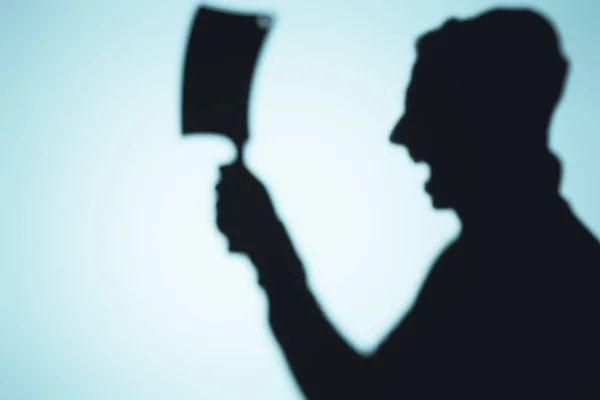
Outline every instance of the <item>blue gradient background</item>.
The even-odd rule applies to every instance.
[[[0,25],[0,187],[0,399],[14,400],[296,399],[300,397],[266,321],[266,303],[250,263],[243,257],[228,255],[224,238],[214,228],[214,190],[219,166],[234,157],[233,145],[221,138],[180,138],[179,101],[183,55],[196,1],[9,1],[3,3]],[[415,55],[414,43],[419,34],[442,23],[448,16],[468,16],[494,5],[531,5],[544,12],[558,25],[571,66],[568,88],[552,125],[552,145],[565,163],[563,193],[593,232],[600,235],[599,139],[600,55],[598,49],[600,1],[550,0],[515,3],[482,1],[314,0],[231,1],[209,4],[275,12],[278,19],[258,68],[252,108],[252,139],[248,149],[248,163],[267,185],[304,259],[312,287],[335,326],[360,351],[369,352],[408,308],[431,261],[460,228],[454,214],[434,212],[422,188],[429,170],[411,163],[405,151],[387,144],[388,133],[403,109],[403,94]]]

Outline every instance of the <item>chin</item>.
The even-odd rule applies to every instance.
[[[435,201],[433,202],[432,203],[432,207],[436,210],[447,210],[452,208],[452,207],[446,204],[442,204],[436,203]]]
[[[434,195],[435,194],[430,194],[431,202],[432,207],[436,210],[444,210],[451,209],[453,208],[450,203],[445,199],[443,197]]]
[[[432,180],[431,177],[425,186],[425,192],[430,196],[431,202],[432,207],[436,210],[445,210],[453,208],[451,199],[452,197],[453,191],[449,190],[449,186],[438,180]]]

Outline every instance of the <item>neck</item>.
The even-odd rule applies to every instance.
[[[549,151],[547,150],[520,162],[514,162],[507,167],[508,174],[504,171],[480,186],[471,198],[477,199],[474,203],[456,210],[462,222],[465,231],[487,234],[488,231],[500,231],[504,228],[514,229],[519,226],[523,227],[530,223],[537,225],[551,214],[565,208],[565,203],[559,193],[561,174],[560,161]]]
[[[529,226],[539,228],[549,217],[565,207],[565,202],[559,193],[557,191],[550,193],[527,195],[521,192],[512,197],[497,197],[492,201],[483,202],[475,206],[469,207],[464,210],[456,210],[463,226],[463,232],[469,236],[486,237],[492,234],[510,231],[514,232],[519,229],[525,229]]]

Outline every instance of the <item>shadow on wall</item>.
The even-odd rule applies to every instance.
[[[432,171],[426,189],[437,209],[453,209],[464,226],[459,237],[445,249],[429,273],[411,310],[370,357],[353,350],[328,322],[307,285],[303,265],[264,185],[239,161],[221,168],[221,179],[218,185],[217,226],[229,240],[230,250],[248,255],[256,268],[269,301],[270,325],[298,384],[308,399],[383,398],[424,399],[454,397],[468,399],[580,398],[592,390],[594,367],[598,375],[600,324],[596,321],[599,292],[600,245],[559,194],[560,163],[548,148],[548,126],[564,89],[568,68],[555,29],[544,17],[528,9],[495,9],[465,20],[450,19],[437,30],[424,34],[417,42],[418,56],[407,91],[405,112],[389,137],[392,144],[405,146],[415,162],[426,162]],[[248,88],[265,30],[256,24],[256,16],[237,17],[233,25],[247,32],[243,55],[245,75],[236,87]],[[241,90],[236,98],[241,101],[221,125],[209,127],[234,137],[247,135],[246,107],[247,91]],[[215,42],[214,51],[233,45]],[[214,21],[225,16],[213,15]]]

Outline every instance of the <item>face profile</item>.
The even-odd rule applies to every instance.
[[[547,132],[552,114],[563,88],[567,65],[560,51],[557,37],[551,25],[538,14],[531,12],[514,12],[499,9],[465,21],[451,19],[440,28],[422,36],[417,43],[417,57],[405,98],[405,111],[389,138],[392,143],[405,146],[414,161],[427,163],[430,168],[430,179],[425,188],[436,208],[474,209],[492,199],[507,198],[510,191],[525,184],[520,177],[525,175],[530,181],[541,180],[553,158],[547,147]]]
[[[473,149],[469,152],[465,151],[474,142],[468,143],[466,137],[474,137],[468,130],[473,129],[467,105],[464,101],[459,105],[460,92],[457,87],[450,87],[457,82],[454,78],[440,75],[428,70],[419,60],[414,67],[411,81],[407,90],[405,112],[390,137],[392,143],[405,146],[414,162],[425,162],[430,167],[430,175],[424,190],[431,196],[434,208],[449,208],[456,204],[453,198],[456,192],[463,194],[476,183],[477,152]],[[442,79],[447,81],[436,85]]]

